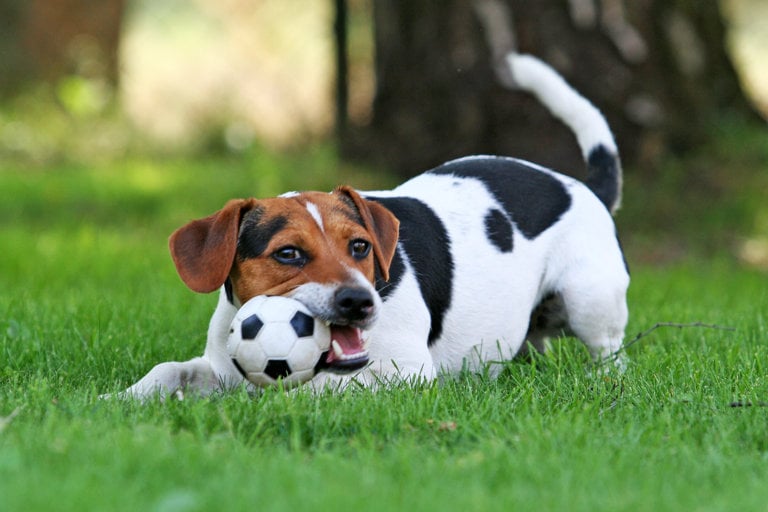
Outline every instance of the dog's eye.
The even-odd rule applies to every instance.
[[[357,239],[351,241],[349,245],[351,255],[357,259],[362,259],[367,257],[370,252],[371,248],[370,242],[361,239]]]
[[[308,261],[308,255],[302,250],[292,246],[287,246],[276,250],[271,256],[280,263],[285,265],[302,266]]]

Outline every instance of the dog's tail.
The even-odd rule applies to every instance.
[[[621,203],[622,169],[615,141],[605,118],[597,108],[568,84],[552,67],[533,56],[509,52],[505,58],[510,76],[503,74],[504,83],[514,88],[526,91],[532,94],[555,116],[571,129],[577,139],[587,166],[586,184],[613,214]]]

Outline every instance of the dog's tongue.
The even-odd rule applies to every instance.
[[[361,368],[367,364],[368,360],[368,355],[367,350],[363,346],[362,333],[359,328],[347,326],[331,325],[331,346],[326,359],[326,364],[332,368],[337,368],[341,370],[352,370]]]

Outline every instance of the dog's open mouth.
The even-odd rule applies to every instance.
[[[331,346],[327,353],[323,354],[316,367],[316,371],[324,370],[339,373],[346,373],[360,369],[364,367],[368,364],[369,357],[362,338],[362,331],[358,327],[337,325],[330,325],[331,337]]]

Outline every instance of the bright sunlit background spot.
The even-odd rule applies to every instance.
[[[141,131],[167,144],[185,146],[217,129],[231,149],[242,149],[255,138],[271,144],[284,145],[297,138],[311,136],[328,131],[331,124],[332,42],[330,35],[331,2],[302,2],[300,9],[295,2],[268,0],[256,3],[246,0],[155,1],[144,0],[135,3],[130,9],[121,49],[121,98],[125,111]]]
[[[762,112],[768,115],[768,2],[761,0],[728,0],[725,5],[730,24],[730,49],[746,90]]]

